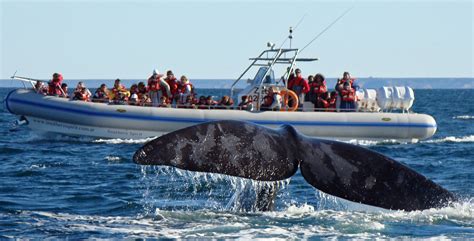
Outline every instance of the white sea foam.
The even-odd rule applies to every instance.
[[[156,138],[145,138],[143,139],[98,139],[93,141],[94,143],[98,143],[115,144],[141,144],[146,143]]]
[[[103,158],[106,160],[109,161],[119,161],[121,158],[117,156],[107,156]]]
[[[118,237],[122,236],[130,238],[135,237],[182,238],[214,238],[221,239],[238,237],[242,239],[268,238],[277,239],[300,239],[320,237],[375,238],[386,238],[391,232],[392,225],[408,225],[413,226],[436,225],[444,222],[455,223],[460,229],[468,229],[474,226],[474,199],[469,199],[443,208],[409,212],[384,210],[374,212],[346,210],[319,210],[308,204],[296,205],[291,205],[281,211],[267,212],[259,212],[251,214],[243,214],[239,212],[225,212],[209,210],[181,210],[171,211],[156,209],[152,215],[144,216],[115,216],[83,215],[38,211],[23,211],[19,214],[15,213],[15,217],[23,219],[34,218],[35,222],[30,225],[41,224],[44,231],[52,230],[63,232],[96,232],[104,234],[110,233]],[[435,234],[434,238],[440,238],[442,234]]]
[[[391,145],[404,144],[408,144],[408,142],[402,142],[398,140],[393,139],[379,140],[364,140],[356,139],[353,139],[344,141],[343,142],[356,145],[365,146],[384,145]],[[416,142],[412,142],[410,143],[414,143]]]
[[[452,118],[454,119],[469,120],[474,120],[474,116],[466,115],[459,115],[461,116],[456,116]]]
[[[454,136],[450,136],[438,139],[434,139],[423,141],[421,142],[424,143],[450,143],[448,142],[457,143],[463,143],[474,142],[474,135],[469,135],[467,136],[456,137]]]

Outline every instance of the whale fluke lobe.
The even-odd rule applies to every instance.
[[[354,145],[333,141],[310,138],[299,134],[293,127],[286,125],[278,129],[272,129],[246,122],[236,121],[216,121],[192,126],[162,136],[146,144],[136,152],[133,158],[136,163],[144,165],[165,165],[191,171],[217,173],[263,181],[274,181],[286,179],[295,174],[299,165],[303,176],[308,183],[323,192],[351,201],[391,209],[411,211],[443,206],[449,201],[454,199],[453,194],[415,171],[379,153]]]
[[[263,181],[274,181],[283,180],[293,176],[297,170],[299,162],[297,158],[297,148],[291,144],[296,142],[287,139],[292,137],[286,133],[286,128],[274,130],[244,122],[232,121],[220,121],[216,122],[210,122],[185,128],[162,136],[146,144],[136,152],[133,158],[136,163],[144,165],[162,165],[171,166],[186,170],[193,171],[224,174],[234,176]]]
[[[410,211],[415,210],[420,210],[442,206],[454,199],[453,195],[448,191],[420,174],[396,161],[381,154],[362,147],[336,141],[312,139],[312,138],[303,137],[301,148],[306,150],[300,165],[301,172],[306,181],[319,190],[326,193],[348,200],[389,209]]]

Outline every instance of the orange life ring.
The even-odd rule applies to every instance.
[[[299,101],[298,97],[294,91],[290,90],[283,90],[279,92],[283,100],[283,105],[280,110],[283,111],[296,111],[298,108]],[[290,97],[292,100],[293,106],[288,106],[288,104]]]

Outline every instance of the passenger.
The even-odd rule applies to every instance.
[[[83,82],[79,82],[77,85],[75,90],[74,91],[73,101],[74,100],[89,101],[90,95],[91,97],[91,92],[88,90]]]
[[[304,102],[311,101],[314,105],[316,97],[313,92],[314,86],[313,88],[314,76],[312,74],[307,77],[309,87],[310,85],[310,90],[305,96]]]
[[[342,110],[349,111],[354,111],[355,109],[355,102],[356,100],[355,91],[351,86],[349,82],[344,82],[344,87],[342,91],[341,89],[341,103],[340,107]]]
[[[186,101],[187,96],[192,95],[194,95],[194,90],[193,85],[192,85],[187,77],[183,75],[180,79],[180,88],[178,89],[179,97],[180,102],[183,103]]]
[[[271,110],[270,107],[271,106],[273,102],[273,98],[271,96],[267,95],[266,95],[263,100],[263,102],[260,108],[261,111],[266,111]]]
[[[178,85],[177,80],[171,70],[168,70],[167,72],[167,76],[165,79],[166,83],[169,85],[171,96],[168,96],[168,99],[171,104],[175,104],[177,103],[179,98],[178,91]],[[163,94],[165,94],[164,92]]]
[[[106,85],[105,84],[101,84],[99,88],[96,90],[92,99],[93,102],[99,102],[108,103],[110,99],[109,94],[110,94],[108,89]]]
[[[137,84],[133,84],[130,88],[130,93],[129,104],[132,105],[139,105],[140,101],[138,97],[138,86]]]
[[[329,100],[328,101],[328,105],[329,103],[327,111],[334,112],[336,111],[337,107],[337,97],[338,95],[336,91],[332,91],[330,94]]]
[[[241,97],[241,101],[238,106],[240,110],[245,110],[252,111],[253,109],[253,104],[250,98],[247,98],[249,97],[245,95]]]
[[[35,86],[35,91],[39,94],[47,95],[48,93],[48,89],[44,84],[42,81],[36,81]]]
[[[186,105],[183,107],[188,108],[196,108],[194,97],[193,95],[189,95],[188,97],[187,95],[186,101],[184,105]]]
[[[272,88],[270,88],[268,93],[267,96],[264,97],[264,104],[261,106],[265,108],[265,110],[271,110],[276,111],[281,109],[281,107],[282,99],[280,94],[276,89]]]
[[[159,101],[163,95],[163,91],[165,92],[167,96],[171,96],[170,88],[169,86],[163,78],[163,75],[160,74],[159,71],[155,69],[153,72],[152,77],[151,75],[148,79],[148,89],[149,97],[153,106],[159,106]]]
[[[125,86],[121,84],[121,80],[120,79],[116,79],[114,83],[114,87],[112,89],[111,97],[116,104],[123,104],[127,102],[130,96],[130,92],[127,90]]]
[[[328,107],[329,109],[329,97],[328,92],[324,92],[324,93],[317,97],[317,101],[315,105],[315,108],[319,111],[327,110]]]
[[[323,96],[324,94],[326,97],[326,98],[323,99],[327,99],[327,93],[327,88],[324,76],[322,74],[318,73],[319,74],[316,74],[314,81],[311,86],[313,97],[314,95],[315,101],[312,103],[315,103],[315,107],[316,109],[320,108],[324,108],[326,107],[322,107],[317,103],[319,102],[319,98]]]
[[[65,98],[69,98],[68,91],[68,87],[67,83],[62,83],[61,86],[62,91],[61,96],[61,97]]]
[[[141,105],[147,105],[145,104],[150,101],[149,100],[147,93],[147,90],[145,85],[144,82],[139,82],[138,85],[138,93],[137,93],[140,106]]]
[[[299,101],[299,106],[302,106],[302,104],[305,98],[304,99],[305,94],[309,92],[310,88],[308,82],[302,77],[300,69],[296,69],[295,72],[295,77],[289,80],[288,85],[288,89],[289,89],[295,92],[298,97]],[[289,103],[290,106],[293,103]]]
[[[223,96],[219,103],[218,102],[219,109],[232,109],[232,107],[234,104],[233,100],[228,96]]]
[[[166,96],[162,96],[160,100],[160,104],[159,107],[171,108],[169,107],[171,107],[171,103],[170,105],[168,98]]]
[[[62,93],[61,84],[62,86],[63,77],[62,75],[58,73],[54,73],[53,76],[52,80],[49,82],[48,87],[48,95],[60,96]]]
[[[207,101],[205,96],[200,96],[198,103],[198,105],[197,103],[199,109],[205,109],[209,108],[207,106],[206,100]]]
[[[213,98],[210,94],[208,97],[207,95],[206,101],[206,105],[209,109],[213,109],[217,104],[217,102],[213,100]]]
[[[346,82],[350,84],[351,88],[355,89],[356,86],[354,82],[355,82],[355,79],[351,77],[350,73],[348,72],[344,72],[343,74],[343,78],[338,80],[335,87],[336,91],[341,92],[344,87],[344,85]]]

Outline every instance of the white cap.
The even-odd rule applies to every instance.
[[[153,75],[159,75],[159,71],[156,69],[153,70]]]

